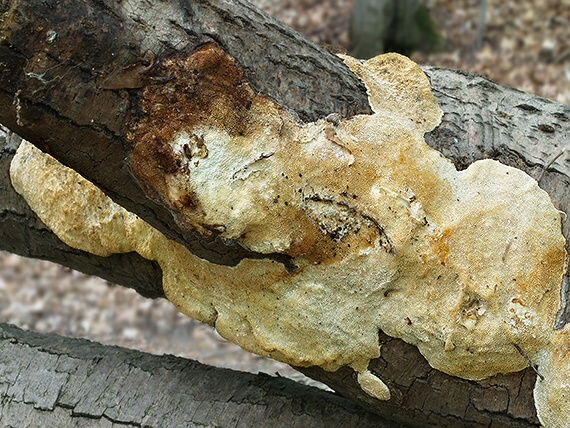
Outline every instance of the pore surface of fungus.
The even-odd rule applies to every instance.
[[[382,400],[391,397],[387,386],[366,369],[370,360],[380,355],[378,330],[417,346],[432,367],[452,375],[474,380],[523,369],[528,365],[519,348],[538,366],[545,379],[536,381],[535,396],[539,418],[548,427],[568,424],[570,381],[567,373],[570,366],[568,328],[554,330],[566,257],[559,214],[546,193],[526,173],[490,160],[478,161],[461,173],[446,159],[425,144],[423,134],[437,126],[442,114],[419,67],[406,58],[392,53],[361,62],[345,56],[344,61],[366,84],[374,114],[346,118],[332,117],[305,124],[268,97],[252,90],[238,64],[214,44],[205,44],[187,56],[162,62],[173,78],[157,86],[143,88],[142,115],[132,120],[130,168],[148,194],[170,208],[179,225],[207,236],[215,236],[263,254],[279,253],[291,257],[296,268],[292,273],[273,259],[244,259],[236,266],[220,266],[199,258],[105,197],[96,187],[29,144],[23,142],[11,165],[12,183],[49,228],[71,246],[100,255],[134,251],[161,264],[165,294],[184,314],[216,326],[221,335],[250,351],[298,366],[317,365],[331,371],[345,365],[353,366],[364,391]]]

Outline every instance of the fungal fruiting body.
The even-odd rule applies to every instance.
[[[559,214],[546,193],[526,173],[491,160],[478,161],[461,173],[446,159],[425,144],[423,134],[437,126],[442,114],[419,67],[406,58],[392,53],[361,62],[345,56],[345,62],[367,86],[374,114],[303,123],[268,97],[252,90],[237,63],[214,44],[205,44],[183,59],[161,62],[172,71],[172,80],[141,89],[141,110],[145,113],[131,124],[132,149],[129,165],[148,195],[171,209],[178,224],[207,236],[213,234],[259,253],[288,255],[297,267],[292,273],[274,259],[245,259],[235,266],[222,266],[203,260],[105,197],[94,185],[24,142],[11,164],[12,183],[49,228],[70,246],[101,255],[134,251],[161,264],[165,294],[184,314],[216,326],[221,335],[250,351],[298,366],[316,365],[331,371],[348,364],[356,369],[362,389],[381,400],[390,398],[388,386],[367,370],[369,361],[379,355],[378,330],[417,346],[432,367],[452,375],[474,380],[524,369],[528,364],[517,348],[538,364],[545,381],[537,381],[535,396],[540,419],[546,426],[567,426],[569,382],[568,329],[554,330],[566,255]],[[176,85],[195,85],[194,98],[204,96],[202,118],[196,119],[194,110],[173,118],[169,132],[150,126],[160,113],[150,101],[165,100],[166,95],[185,93]],[[217,83],[211,64],[221,71],[227,82]],[[183,100],[177,99],[177,112],[184,110]],[[182,75],[198,76],[189,84]],[[227,90],[239,87],[239,94]]]

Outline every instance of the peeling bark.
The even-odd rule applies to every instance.
[[[122,128],[132,97],[139,86],[164,76],[152,76],[153,57],[147,51],[164,53],[195,46],[205,40],[215,40],[244,66],[253,84],[308,120],[335,111],[349,115],[366,111],[364,87],[346,77],[334,83],[343,68],[337,60],[245,5],[224,3],[225,10],[203,3],[184,4],[172,3],[174,14],[144,13],[133,6],[130,20],[107,4],[87,2],[89,12],[66,13],[68,17],[87,16],[80,25],[68,21],[54,27],[53,22],[61,22],[61,10],[34,6],[35,1],[12,7],[10,2],[0,7],[1,57],[6,59],[0,70],[0,121],[106,189],[119,203],[143,216],[149,222],[208,259],[229,265],[252,253],[183,233],[164,209],[147,198],[123,166],[126,145]],[[570,107],[496,84],[482,77],[464,72],[424,67],[445,115],[442,124],[425,139],[462,169],[477,159],[492,158],[523,170],[538,179],[561,211],[570,212],[570,158],[563,155],[550,164],[570,138]],[[405,423],[422,426],[537,426],[532,396],[535,375],[530,370],[477,382],[453,378],[431,369],[415,348],[383,335],[382,357],[372,362],[371,369],[388,383],[396,398],[385,404],[372,399],[360,390],[349,368],[332,373],[307,368],[301,370],[370,409]],[[105,277],[150,296],[160,295],[157,267],[141,259],[99,258],[66,247],[41,225],[25,206],[12,204],[12,199],[2,197],[2,244],[7,250],[34,257],[46,258]],[[267,40],[283,37],[267,55],[258,54],[260,44],[244,34],[257,33],[250,28],[258,28],[257,37]],[[58,49],[54,42],[68,36],[72,50]],[[19,15],[15,28],[6,25],[6,14]],[[144,271],[155,275],[145,283],[145,274],[130,279],[130,272]],[[563,233],[568,240],[570,232],[569,218],[563,218]],[[90,40],[102,37],[106,41],[95,48]],[[2,190],[8,189],[7,175],[2,172]],[[561,312],[561,320],[568,320],[569,308]],[[340,106],[353,104],[354,110],[346,112]],[[115,31],[120,35],[114,42],[109,35]],[[282,49],[290,44],[293,48],[289,55]]]

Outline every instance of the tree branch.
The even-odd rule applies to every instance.
[[[2,123],[104,189],[116,202],[137,214],[169,237],[182,243],[193,253],[214,263],[234,265],[245,257],[263,257],[236,245],[228,247],[219,241],[210,242],[198,234],[185,231],[173,218],[168,208],[148,198],[124,164],[132,146],[125,135],[132,127],[130,116],[137,111],[138,88],[168,79],[169,75],[153,75],[153,67],[175,52],[189,53],[203,42],[214,41],[243,66],[254,89],[270,96],[299,115],[302,120],[312,120],[335,111],[346,116],[370,112],[364,86],[335,55],[330,54],[244,1],[179,1],[164,3],[94,1],[80,2],[66,1],[55,4],[35,0],[27,2],[4,2],[0,8],[0,116]],[[162,127],[169,127],[167,119]]]
[[[147,198],[122,163],[128,151],[123,128],[139,84],[147,84],[147,79],[164,77],[120,73],[149,67],[159,56],[192,48],[204,40],[213,39],[242,64],[255,88],[269,94],[308,121],[335,110],[348,115],[366,111],[364,87],[352,80],[337,60],[242,3],[223,2],[223,10],[204,2],[172,3],[173,13],[160,15],[155,11],[117,10],[103,2],[87,3],[89,9],[65,14],[70,17],[60,25],[53,24],[62,11],[27,2],[26,5],[6,5],[0,12],[5,17],[22,15],[17,21],[4,20],[0,49],[2,57],[7,59],[0,69],[0,121],[97,183],[119,202],[203,257],[218,263],[233,264],[241,258],[257,255],[183,232],[165,208]],[[496,84],[480,76],[458,71],[424,67],[444,114],[442,125],[426,136],[427,143],[440,151],[462,169],[477,159],[492,158],[521,169],[538,179],[560,210],[570,212],[570,159],[563,155],[550,164],[570,138],[570,107]],[[375,411],[406,423],[446,426],[487,426],[494,421],[515,426],[536,426],[537,421],[532,400],[533,373],[527,371],[476,382],[453,378],[431,369],[415,348],[382,335],[382,357],[372,362],[371,367],[390,387],[395,398],[386,403],[374,400],[360,390],[349,368],[332,373],[310,368],[303,371]],[[159,295],[157,268],[133,256],[136,261],[114,258],[104,260],[53,243],[53,237],[23,208],[8,207],[3,226],[6,236],[27,236],[32,245],[18,239],[2,240],[9,250],[29,256],[47,254],[49,259],[84,270],[100,264],[100,271],[113,271],[113,281],[129,286],[146,295]],[[129,272],[137,272],[138,263],[154,275],[146,286],[139,278],[129,281]],[[257,48],[269,44],[268,40],[280,40],[267,55],[260,54]],[[570,226],[566,217],[563,222],[563,233],[568,241]],[[104,42],[95,47],[87,41],[100,37]],[[79,27],[72,17],[88,16]],[[105,85],[124,86],[121,90],[104,90]],[[148,50],[153,51],[156,59],[143,59]],[[57,37],[71,42],[52,46]],[[19,22],[17,27],[9,28],[5,22]],[[72,52],[56,46],[73,46]],[[354,110],[345,111],[343,106],[354,105]],[[560,318],[567,321],[567,308]],[[125,20],[125,29],[117,24]]]
[[[118,347],[107,346],[81,339],[72,339],[50,334],[41,334],[23,331],[9,324],[0,324],[0,397],[0,417],[3,426],[111,426],[143,426],[147,427],[180,426],[253,426],[266,427],[288,425],[293,421],[305,427],[396,427],[393,423],[384,421],[347,400],[316,388],[304,386],[287,379],[246,373],[206,366],[194,361],[168,355],[158,356]]]

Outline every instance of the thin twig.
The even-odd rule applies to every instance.
[[[563,148],[548,164],[544,167],[537,181],[538,183],[539,185],[545,173],[548,169],[549,169],[552,164],[565,153],[566,149],[567,148]]]
[[[518,344],[514,343],[515,348],[517,349],[520,354],[524,357],[528,364],[533,370],[540,378],[542,380],[544,380],[544,376],[538,372],[538,371],[536,367],[531,361],[529,357],[525,354]]]

